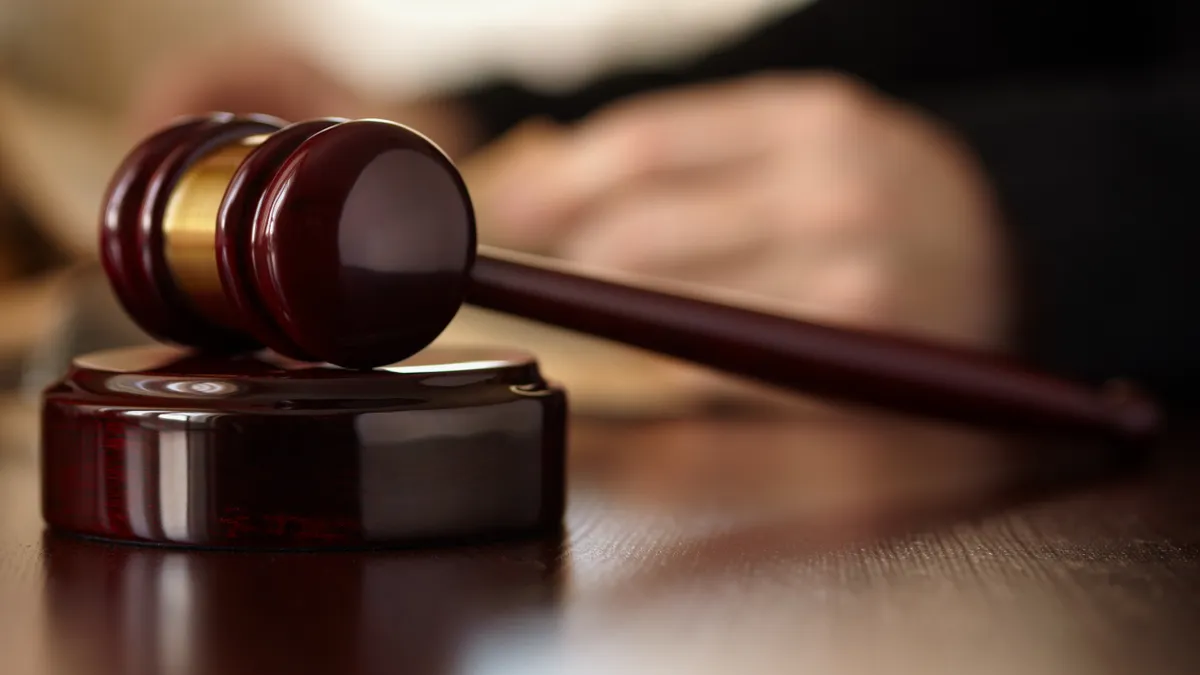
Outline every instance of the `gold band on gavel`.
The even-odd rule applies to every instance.
[[[236,325],[224,298],[217,263],[215,238],[218,212],[225,193],[239,165],[266,137],[261,134],[215,150],[194,163],[180,179],[168,201],[163,220],[164,255],[168,267],[177,284],[187,297],[206,318],[228,327]]]

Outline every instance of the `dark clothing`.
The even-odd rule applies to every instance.
[[[467,95],[489,135],[497,135],[529,115],[546,115],[563,122],[576,120],[612,101],[647,90],[775,70],[828,69],[853,74],[886,93],[922,107],[960,133],[980,156],[1003,203],[1022,289],[1021,351],[1030,362],[1064,375],[1094,381],[1116,376],[1134,377],[1166,397],[1184,396],[1200,376],[1200,236],[1194,182],[1200,147],[1200,3],[1164,0],[1112,4],[1078,0],[821,0],[694,61],[658,71],[617,74],[565,95],[547,95],[500,83]]]

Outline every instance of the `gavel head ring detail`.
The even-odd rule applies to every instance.
[[[287,357],[354,368],[376,367],[408,358],[432,342],[450,322],[462,303],[476,248],[474,213],[465,184],[449,158],[421,134],[400,125],[376,120],[320,119],[288,125],[274,118],[219,115],[183,120],[146,139],[127,155],[110,185],[102,217],[100,251],[111,285],[129,315],[149,334],[164,341],[218,352],[266,347]]]

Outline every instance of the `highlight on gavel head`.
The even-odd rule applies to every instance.
[[[121,304],[140,328],[159,340],[218,352],[266,347],[293,359],[367,369],[396,362],[422,350],[446,328],[462,303],[476,248],[474,212],[464,181],[450,159],[430,140],[403,125],[379,120],[318,119],[289,125],[279,119],[218,114],[181,120],[143,141],[128,154],[109,185],[102,214],[100,250],[103,266]]]

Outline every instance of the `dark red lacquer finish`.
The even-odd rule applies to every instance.
[[[1153,436],[1160,422],[1156,406],[1135,392],[1117,387],[1103,393],[1025,369],[995,357],[867,331],[835,328],[736,307],[662,294],[561,272],[480,256],[475,264],[468,301],[479,306],[534,319],[736,373],[763,382],[839,399],[1003,429],[1069,433],[1140,441]]]
[[[465,184],[448,158],[424,138],[401,126],[358,120],[333,127],[304,142],[279,169],[262,196],[251,240],[251,258],[258,290],[270,315],[307,357],[351,367],[373,367],[420,351],[443,331],[461,306],[476,247],[474,217]]]
[[[102,218],[100,249],[105,268],[113,282],[115,292],[128,312],[150,334],[165,341],[221,350],[242,349],[256,345],[245,333],[214,325],[198,315],[175,284],[164,258],[162,223],[166,205],[176,184],[188,167],[205,154],[221,146],[252,136],[276,131],[285,123],[265,117],[240,118],[229,115],[215,115],[208,118],[186,120],[146,140],[136,148],[119,168],[108,190]]]
[[[875,333],[830,327],[476,254],[473,212],[465,185],[449,159],[419,133],[382,120],[332,124],[320,121],[286,131],[248,157],[222,207],[218,257],[225,300],[238,318],[229,326],[196,326],[197,314],[164,306],[178,293],[158,272],[137,277],[119,255],[107,266],[135,318],[156,335],[195,346],[212,346],[214,335],[269,346],[297,358],[365,369],[409,357],[437,337],[463,301],[600,336],[799,391],[975,424],[1053,430],[1141,440],[1155,436],[1161,423],[1158,410],[1149,400],[1125,390],[1110,395],[1031,371],[989,355]],[[203,123],[187,122],[142,144],[122,170],[116,185],[140,185],[143,173],[171,175],[216,135]],[[131,214],[162,218],[155,209],[129,210],[127,190],[114,189],[106,213],[105,240],[150,247],[143,257],[162,256],[154,237],[130,239]],[[220,118],[210,123],[234,128],[224,138],[237,137],[245,123]],[[178,142],[181,150],[164,158],[159,146]]]
[[[281,354],[304,360],[306,356],[268,316],[267,311],[256,291],[250,253],[254,222],[261,195],[284,161],[305,141],[314,135],[345,120],[337,119],[319,119],[292,124],[268,137],[246,157],[233,176],[218,213],[215,240],[218,269],[232,312],[240,318],[243,329],[260,343]]]
[[[562,391],[544,382],[533,359],[519,352],[488,350],[428,351],[393,368],[362,372],[296,362],[269,355],[201,356],[168,347],[147,347],[101,353],[80,358],[62,382],[46,391],[43,410],[43,511],[46,522],[57,530],[117,540],[209,547],[264,548],[316,548],[391,545],[438,540],[542,534],[559,530],[563,511],[565,402]]]
[[[101,261],[115,294],[127,312],[147,332],[157,337],[171,331],[172,327],[161,327],[156,319],[159,315],[155,297],[148,297],[143,287],[147,284],[147,276],[140,271],[141,253],[138,247],[140,212],[146,187],[152,174],[167,155],[199,130],[213,123],[210,118],[196,118],[181,121],[146,139],[130,152],[116,171],[107,191],[101,217],[99,249]]]

